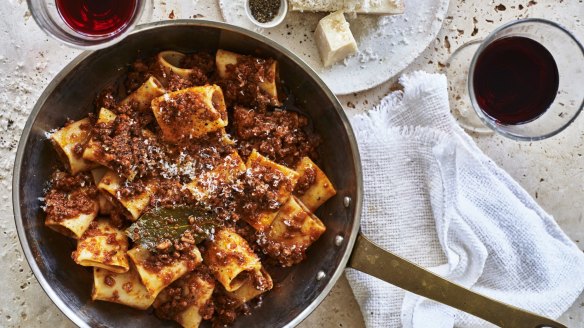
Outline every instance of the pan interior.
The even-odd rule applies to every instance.
[[[175,21],[171,23],[162,23],[146,25],[115,46],[94,52],[82,54],[80,59],[73,62],[54,80],[41,97],[29,119],[19,146],[14,173],[14,197],[15,217],[21,242],[34,273],[49,296],[70,319],[80,326],[103,327],[176,327],[174,323],[160,320],[150,313],[110,303],[91,301],[92,270],[73,263],[70,256],[75,247],[75,242],[44,227],[44,215],[40,208],[40,199],[57,158],[46,136],[46,132],[63,125],[67,119],[80,119],[92,110],[92,103],[97,92],[124,73],[126,67],[138,57],[152,55],[162,50],[191,51],[225,49],[242,53],[273,57],[279,61],[280,75],[289,91],[296,96],[296,105],[313,120],[314,126],[323,139],[319,149],[322,166],[339,193],[316,212],[328,228],[326,233],[309,249],[307,259],[300,264],[288,269],[271,272],[277,286],[265,296],[262,306],[253,310],[252,315],[238,318],[234,327],[280,327],[297,324],[315,308],[336,281],[343,269],[356,235],[361,208],[360,189],[361,183],[357,151],[353,136],[341,106],[333,95],[305,64],[282,48],[267,39],[225,24],[201,21]],[[343,198],[352,197],[352,203],[347,209],[343,203]],[[335,246],[335,238],[340,235],[345,241],[339,246]],[[325,273],[325,279],[316,280],[319,270]]]

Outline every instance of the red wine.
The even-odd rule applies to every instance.
[[[56,6],[59,13],[68,26],[79,33],[92,36],[101,36],[123,32],[136,13],[136,0],[56,0]]]
[[[516,36],[499,39],[488,45],[478,57],[475,68],[473,82],[473,87],[477,102],[483,112],[501,124],[511,125],[525,123],[533,120],[542,115],[552,104],[557,94],[559,83],[559,75],[556,63],[551,53],[541,44],[529,38]]]

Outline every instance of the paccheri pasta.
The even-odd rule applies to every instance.
[[[72,260],[93,270],[92,300],[113,302],[144,310],[152,307],[159,318],[173,320],[185,327],[198,327],[203,320],[211,320],[216,327],[229,324],[240,314],[248,312],[249,305],[274,287],[269,267],[294,265],[306,258],[306,251],[325,231],[325,226],[313,212],[336,193],[333,184],[316,164],[319,137],[308,129],[308,118],[298,112],[282,109],[282,93],[279,88],[278,64],[275,60],[259,58],[218,50],[215,54],[204,52],[186,54],[175,51],[164,51],[151,58],[140,59],[131,65],[122,82],[100,92],[96,98],[95,112],[80,120],[68,123],[49,138],[63,163],[53,174],[45,198],[46,226],[77,240],[77,247],[72,254]]]

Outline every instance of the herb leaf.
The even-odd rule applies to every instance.
[[[163,207],[155,208],[145,213],[126,230],[126,234],[136,243],[148,250],[156,252],[159,244],[169,241],[173,243],[180,240],[184,232],[189,230],[194,237],[196,245],[207,238],[214,232],[216,227],[223,226],[215,215],[198,207],[186,206],[174,206],[172,207]]]

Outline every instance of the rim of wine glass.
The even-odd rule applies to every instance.
[[[498,124],[494,123],[492,119],[487,117],[480,108],[477,102],[472,82],[474,78],[474,72],[477,60],[479,56],[482,52],[491,42],[499,32],[512,26],[527,23],[540,23],[549,25],[562,31],[576,43],[580,49],[584,58],[584,47],[581,42],[577,39],[573,33],[561,25],[555,22],[540,18],[525,18],[509,22],[495,29],[484,39],[474,55],[470,64],[467,82],[467,86],[472,106],[474,111],[484,124],[496,132],[511,139],[523,141],[534,141],[546,139],[556,135],[565,129],[577,118],[584,107],[584,97],[574,115],[564,124],[559,128],[551,132],[537,136],[524,136],[512,133],[501,129]]]
[[[134,30],[144,13],[152,11],[153,0],[136,0],[135,14],[127,24],[115,31],[105,35],[97,36],[92,36],[86,35],[87,39],[80,37],[74,36],[71,32],[64,29],[58,24],[48,12],[46,1],[32,0],[27,0],[27,5],[32,17],[41,30],[50,37],[65,45],[82,50],[99,50],[110,46],[121,41]],[[70,37],[68,38],[60,37],[61,34]],[[117,34],[115,33],[121,29],[121,33]]]

